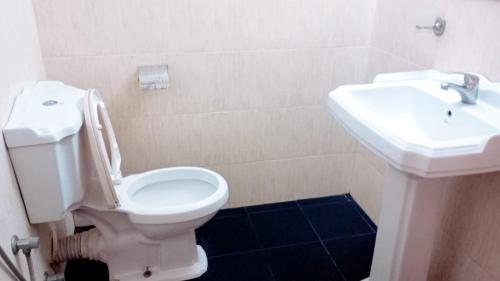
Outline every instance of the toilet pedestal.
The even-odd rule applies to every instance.
[[[161,243],[149,246],[145,245],[129,245],[132,249],[119,252],[114,258],[110,258],[107,262],[111,281],[136,281],[140,280],[157,281],[177,281],[194,279],[206,272],[208,264],[206,254],[201,246],[192,247],[196,242],[194,239],[194,231],[191,233],[184,234],[161,241]],[[160,263],[149,265],[145,263],[148,258]]]
[[[88,220],[95,225],[99,234],[98,238],[87,241],[88,247],[88,252],[93,253],[94,257],[106,263],[108,267],[110,281],[175,281],[188,280],[199,277],[206,272],[208,265],[206,254],[201,246],[196,245],[195,229],[187,229],[171,234],[161,239],[152,239],[145,236],[130,224],[125,214],[114,212],[100,212],[89,209],[81,209],[73,212]]]
[[[383,201],[382,209],[369,281],[423,281],[427,279],[432,252],[436,229],[442,216],[442,199],[445,189],[446,178],[423,178],[407,174],[388,166],[385,178]]]

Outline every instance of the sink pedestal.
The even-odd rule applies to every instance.
[[[423,281],[427,278],[436,230],[442,214],[442,198],[444,193],[446,178],[423,178],[405,173],[388,166],[385,178],[382,210],[377,234],[374,254],[371,271],[370,281]]]
[[[331,113],[347,130],[353,136],[384,159],[388,165],[380,220],[371,272],[371,281],[423,281],[427,279],[436,231],[442,216],[443,195],[449,179],[458,176],[500,171],[500,87],[500,83],[493,83],[481,76],[479,86],[479,98],[476,104],[470,105],[463,104],[459,94],[441,89],[442,83],[458,80],[458,84],[467,79],[465,74],[446,74],[433,70],[416,72],[385,74],[378,75],[372,84],[341,86],[329,94],[328,105]]]

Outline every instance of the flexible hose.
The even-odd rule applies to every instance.
[[[24,277],[19,271],[15,265],[14,265],[6,254],[2,247],[0,245],[0,255],[3,260],[7,266],[16,277],[19,281],[27,281]]]
[[[96,229],[91,229],[91,230],[79,233],[59,239],[58,243],[58,247],[53,256],[52,259],[54,263],[61,263],[65,261],[78,259],[81,258],[87,258],[93,260],[101,260],[100,253],[99,243],[101,238],[101,233]]]
[[[31,256],[31,255],[29,252],[25,254],[27,262],[28,269],[30,277],[30,281],[36,281],[35,270],[34,272],[33,264]]]

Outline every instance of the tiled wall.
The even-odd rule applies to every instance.
[[[500,25],[500,2],[483,0],[426,0],[422,1],[406,0],[378,0],[377,9],[372,36],[372,47],[367,68],[367,79],[372,79],[375,74],[382,72],[391,72],[429,68],[435,68],[442,71],[468,71],[482,73],[493,81],[500,81],[500,37],[497,30]],[[487,281],[500,280],[500,228],[497,227],[500,216],[500,173],[456,178],[448,182],[443,223],[438,235],[429,279],[433,281],[450,280],[458,281],[475,280]],[[373,217],[377,218],[380,211],[382,186],[380,160],[368,151],[364,151],[365,160],[355,165],[365,165],[365,176],[357,180],[361,183],[352,185],[353,195]],[[447,19],[447,30],[441,38],[435,37],[430,31],[415,30],[415,24],[431,23],[436,15]],[[374,187],[367,189],[372,181]]]
[[[329,115],[325,106],[328,92],[341,84],[364,82],[369,52],[368,46],[375,0],[332,1],[328,0],[125,0],[86,1],[34,0],[47,77],[85,88],[96,88],[101,91],[109,108],[124,161],[123,169],[126,174],[175,165],[197,165],[206,166],[222,173],[230,185],[230,206],[237,206],[348,192],[356,154],[356,143]],[[162,91],[139,91],[137,83],[137,65],[168,63],[172,80],[169,89]]]
[[[2,129],[8,118],[15,95],[19,94],[24,86],[32,85],[38,80],[44,78],[44,73],[32,4],[30,0],[20,0],[14,1],[0,0],[0,123]],[[21,269],[24,276],[29,277],[24,256],[20,254],[15,259],[10,250],[10,237],[15,234],[22,237],[42,235],[42,249],[32,251],[34,263],[37,274],[37,278],[41,279],[44,271],[48,269],[46,261],[42,257],[46,255],[49,249],[49,245],[45,229],[31,226],[28,221],[17,184],[5,146],[3,136],[0,140],[0,244],[17,266]],[[14,280],[12,276],[6,269],[3,262],[0,262],[0,280]]]

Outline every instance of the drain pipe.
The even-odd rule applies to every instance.
[[[17,268],[12,262],[7,255],[1,246],[0,247],[0,255],[3,260],[7,266],[10,270],[15,276],[19,281],[27,281]]]
[[[104,261],[100,253],[103,247],[103,241],[101,233],[95,228],[88,231],[86,231],[69,236],[65,237],[59,239],[57,243],[58,247],[54,252],[52,257],[52,261],[57,264],[67,261],[82,258],[87,258],[93,260]]]

